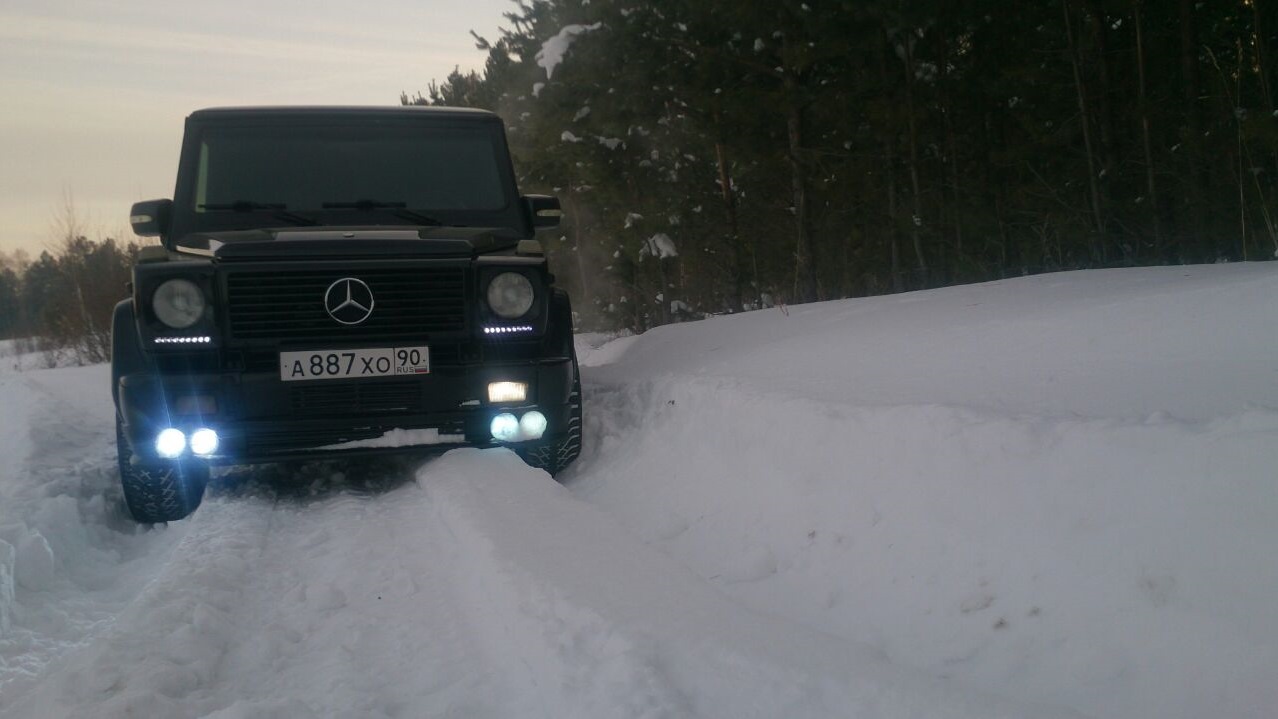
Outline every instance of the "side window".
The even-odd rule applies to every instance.
[[[202,206],[207,203],[208,181],[208,159],[209,149],[207,141],[202,141],[200,145],[200,154],[196,186],[195,205],[194,211],[203,213]]]

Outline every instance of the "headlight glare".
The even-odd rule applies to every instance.
[[[152,295],[152,308],[157,318],[168,327],[175,329],[184,329],[192,326],[202,318],[206,307],[206,303],[203,292],[195,283],[185,279],[171,279],[161,284]]]
[[[532,284],[526,276],[517,272],[504,272],[494,277],[488,284],[487,293],[487,302],[491,310],[500,317],[507,319],[514,319],[525,316],[532,308],[535,296]]]
[[[181,456],[187,446],[187,441],[183,432],[174,428],[167,428],[158,433],[155,443],[156,453],[161,457],[167,459],[175,459]]]
[[[201,428],[192,433],[188,440],[188,444],[193,454],[206,457],[214,454],[217,450],[219,443],[219,437],[214,430],[207,428]]]

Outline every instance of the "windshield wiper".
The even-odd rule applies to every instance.
[[[272,217],[290,222],[295,225],[315,225],[319,222],[312,218],[299,214],[287,211],[285,203],[265,203],[248,200],[236,200],[226,203],[211,203],[197,205],[201,210],[218,212],[223,211],[245,213],[266,210],[271,211]]]
[[[391,201],[382,201],[370,199],[361,199],[356,201],[336,202],[322,202],[321,207],[325,209],[350,209],[362,211],[369,211],[377,209],[390,209],[393,215],[401,218],[415,221],[422,225],[429,226],[442,226],[442,222],[435,218],[406,208],[408,203]]]

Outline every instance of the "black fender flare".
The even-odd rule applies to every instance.
[[[111,388],[113,401],[118,411],[119,403],[119,390],[120,378],[126,375],[145,372],[151,367],[148,355],[144,352],[138,330],[132,299],[126,299],[116,304],[113,313],[111,337]]]
[[[565,291],[557,289],[551,294],[549,310],[548,325],[543,347],[548,354],[563,357],[575,357],[572,310],[569,295]]]

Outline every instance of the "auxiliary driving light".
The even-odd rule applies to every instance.
[[[210,456],[216,452],[219,444],[219,439],[218,435],[214,430],[207,428],[202,428],[197,430],[190,436],[189,443],[192,453],[198,456]]]
[[[519,422],[522,439],[529,440],[541,439],[547,427],[547,419],[541,412],[533,410],[523,415]]]
[[[181,431],[174,428],[168,428],[161,431],[157,436],[155,443],[155,450],[160,457],[168,459],[175,459],[182,455],[187,445],[186,437]]]
[[[514,441],[518,439],[520,432],[520,424],[518,419],[513,414],[507,413],[503,413],[494,417],[490,427],[493,438],[500,441]]]
[[[525,402],[527,395],[527,383],[503,381],[489,383],[487,389],[489,403],[518,402]]]

